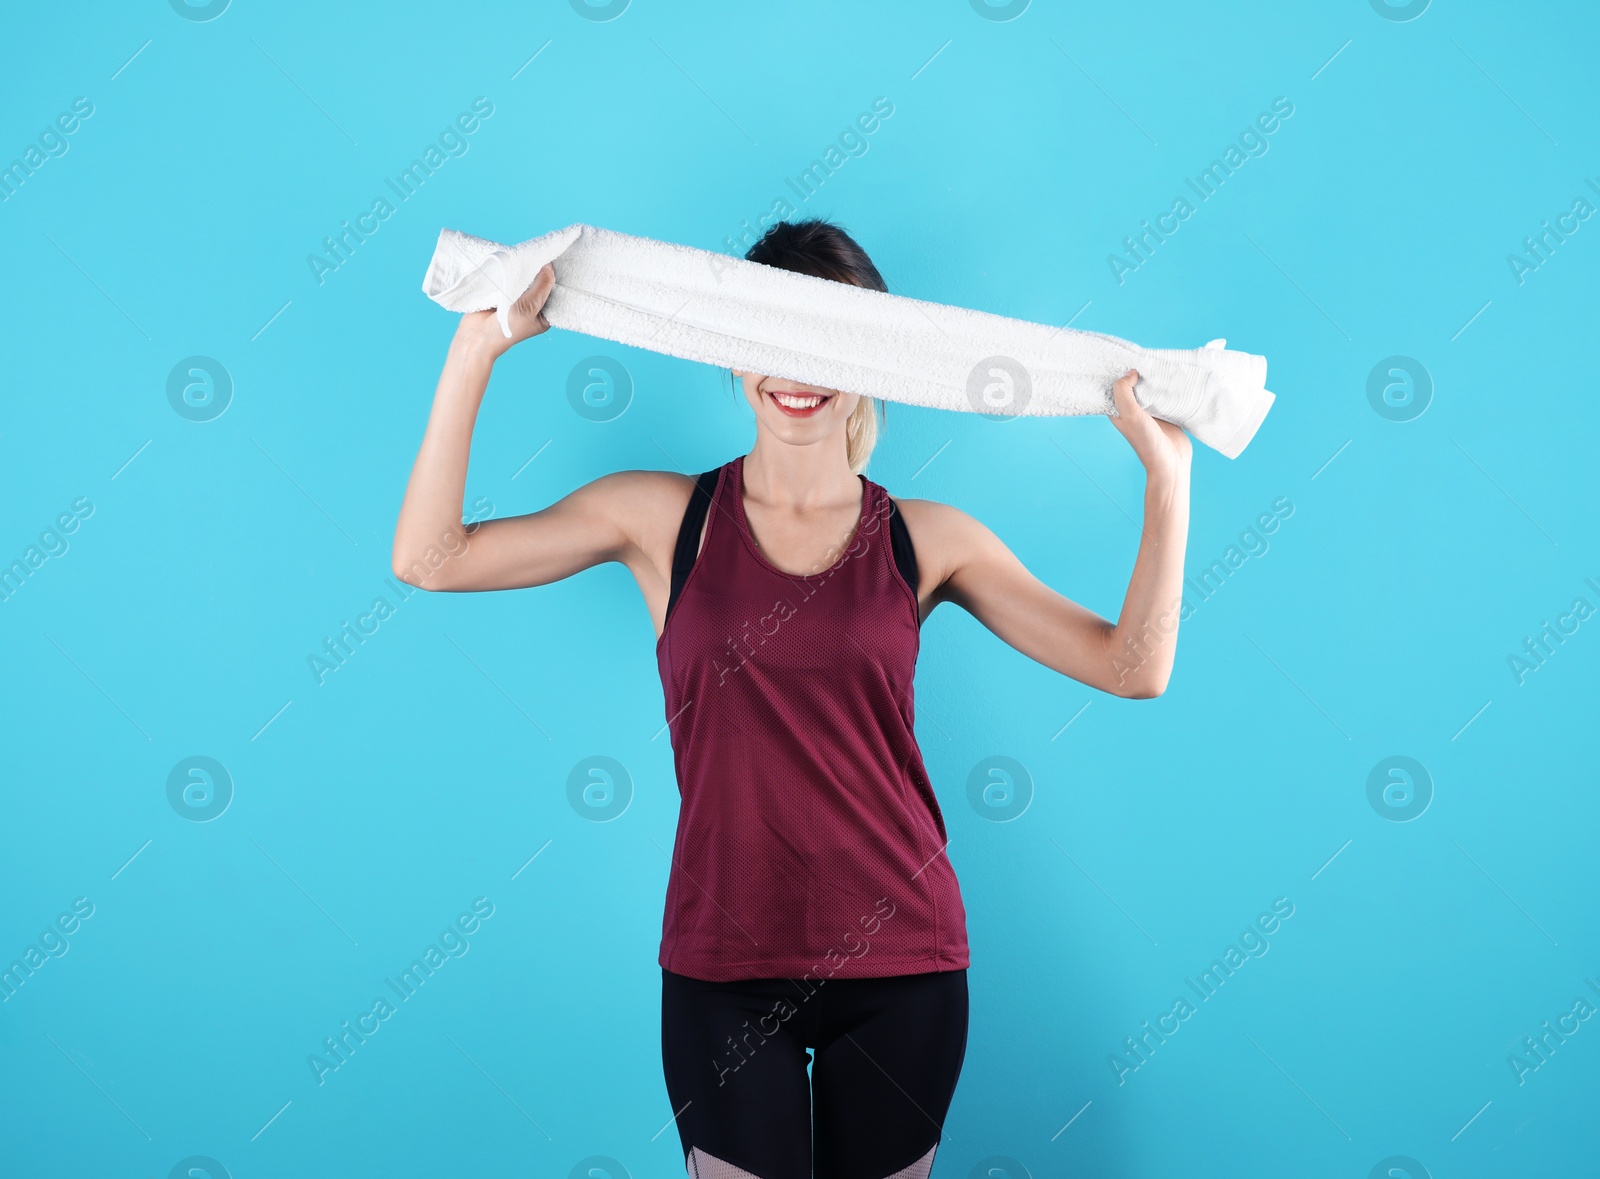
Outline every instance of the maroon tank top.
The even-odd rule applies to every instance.
[[[892,506],[886,489],[862,476],[864,502],[855,535],[830,568],[805,576],[783,572],[762,556],[744,514],[743,455],[720,467],[708,514],[703,546],[668,614],[657,650],[681,800],[658,964],[672,972],[708,981],[777,977],[874,977],[960,969],[969,965],[963,901],[947,854],[945,825],[913,731],[913,677],[920,641],[918,600],[893,562],[888,525]]]

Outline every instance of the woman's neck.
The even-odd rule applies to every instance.
[[[850,468],[844,450],[824,450],[820,446],[764,448],[759,439],[742,463],[746,492],[761,503],[784,509],[802,511],[858,502],[860,481]]]

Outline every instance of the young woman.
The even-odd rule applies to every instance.
[[[699,476],[637,469],[601,476],[540,511],[464,527],[460,521],[473,425],[496,357],[550,327],[540,311],[555,281],[548,266],[514,307],[508,340],[489,311],[464,315],[451,345],[396,527],[395,575],[430,591],[472,591],[545,585],[610,560],[634,574],[653,622],[681,800],[660,950],[664,1076],[690,1175],[705,1179],[926,1179],[965,1054],[968,1015],[966,914],[946,850],[946,828],[913,733],[913,678],[922,622],[940,602],[955,602],[1021,653],[1092,688],[1139,699],[1161,694],[1173,667],[1187,525],[1191,444],[1181,428],[1152,418],[1133,398],[1134,371],[1115,384],[1113,425],[1131,444],[1146,473],[1143,536],[1118,621],[1113,624],[1038,581],[990,530],[958,509],[928,500],[897,500],[862,474],[878,433],[877,399],[738,371],[756,423],[751,451]],[[811,220],[775,225],[745,257],[768,265],[885,291],[881,275],[855,241],[833,223]]]

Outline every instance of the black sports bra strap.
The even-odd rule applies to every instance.
[[[913,544],[897,502],[891,496],[890,500],[891,510],[889,525],[891,544],[895,564],[903,579],[916,597],[918,584],[918,568]]]
[[[675,544],[669,600],[665,617],[669,617],[698,555],[702,527],[721,471],[720,467],[698,475],[686,509]]]

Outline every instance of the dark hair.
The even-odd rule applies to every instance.
[[[887,285],[866,251],[840,226],[822,218],[808,218],[796,221],[776,222],[745,254],[746,260],[786,270],[887,293]],[[884,402],[865,395],[847,422],[847,454],[851,470],[861,474],[876,442],[884,412]]]
[[[798,221],[777,222],[744,254],[747,260],[791,271],[886,292],[888,288],[881,275],[862,247],[841,227],[824,219],[811,218]]]

